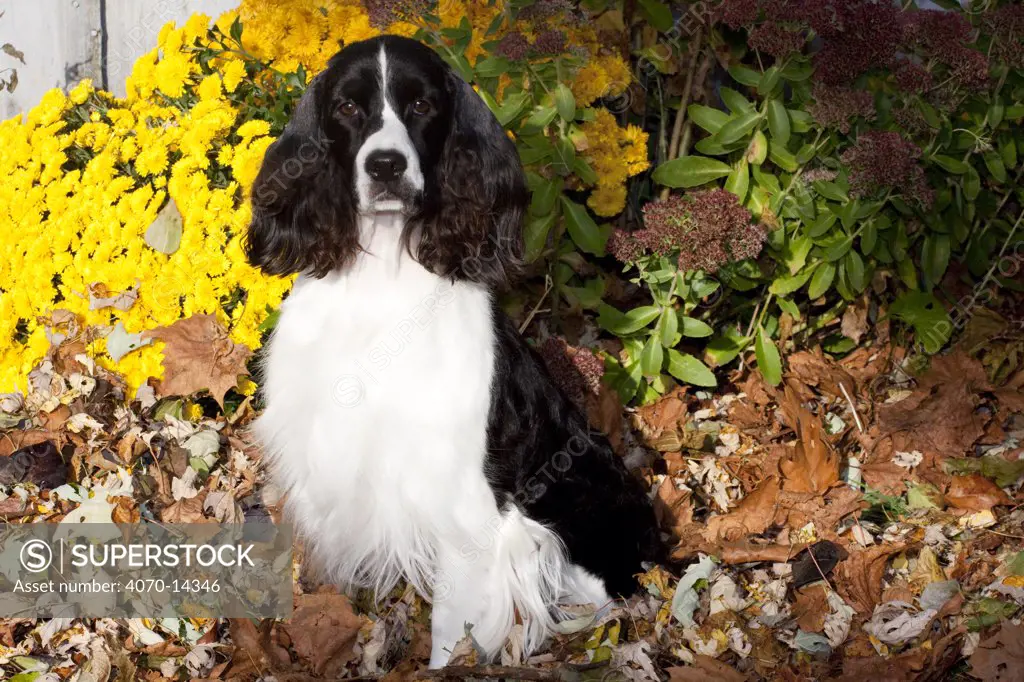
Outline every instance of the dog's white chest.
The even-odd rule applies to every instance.
[[[367,252],[347,271],[320,280],[300,279],[284,305],[269,348],[264,377],[267,408],[255,427],[268,452],[271,474],[288,492],[288,505],[301,533],[314,543],[334,578],[346,582],[386,584],[403,572],[415,582],[431,565],[438,538],[461,523],[459,492],[467,490],[476,505],[487,488],[483,473],[494,347],[489,293],[477,286],[451,282],[431,274],[398,250],[398,225],[378,224]]]

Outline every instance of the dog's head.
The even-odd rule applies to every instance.
[[[384,36],[346,46],[310,83],[282,136],[268,149],[252,192],[252,219],[245,248],[250,262],[269,274],[304,273],[318,278],[349,264],[361,250],[360,217],[383,213],[404,213],[402,241],[417,261],[434,273],[497,288],[504,286],[521,261],[522,245],[521,225],[528,197],[516,148],[481,98],[429,48],[413,40],[395,36]]]

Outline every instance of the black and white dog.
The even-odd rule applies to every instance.
[[[469,630],[480,648],[493,656],[520,619],[527,652],[541,643],[560,617],[559,603],[607,605],[611,595],[631,595],[643,561],[660,559],[660,544],[652,507],[640,483],[628,473],[603,436],[590,431],[584,416],[552,381],[543,364],[495,303],[495,292],[506,286],[520,262],[522,218],[529,199],[515,146],[480,97],[430,49],[410,39],[386,36],[346,46],[310,84],[284,134],[269,149],[254,187],[247,250],[249,261],[271,275],[300,273],[271,338],[264,368],[265,410],[254,429],[266,450],[270,474],[287,493],[286,507],[313,553],[339,584],[371,586],[382,596],[403,577],[433,603],[431,667],[444,665],[454,644]]]

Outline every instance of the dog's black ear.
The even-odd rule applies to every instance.
[[[416,259],[436,273],[477,282],[495,289],[506,287],[522,265],[523,244],[522,223],[528,201],[528,194],[521,164],[514,144],[485,103],[465,81],[450,70],[448,77],[448,89],[454,105],[451,127],[437,172],[436,185],[439,197],[421,232]]]
[[[323,126],[325,108],[328,104],[324,76],[320,74],[310,82],[282,136],[268,148],[251,193],[252,216],[245,244],[248,261],[268,274],[281,275],[305,273],[319,278],[344,264],[358,252],[358,230],[352,180],[336,159],[335,152]]]

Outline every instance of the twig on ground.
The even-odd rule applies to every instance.
[[[844,396],[847,401],[852,412],[859,432],[863,433],[864,429],[855,404],[843,383],[839,381],[839,386]]]

